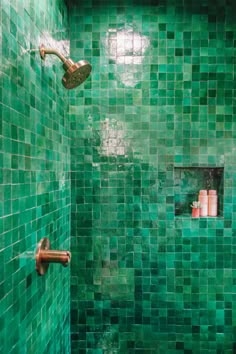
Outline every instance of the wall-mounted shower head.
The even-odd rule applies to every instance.
[[[43,60],[45,59],[46,54],[51,54],[55,55],[59,57],[63,63],[63,67],[66,72],[65,73],[62,79],[62,83],[66,89],[72,89],[78,86],[84,82],[88,77],[89,76],[92,69],[92,67],[90,63],[85,60],[81,60],[76,63],[72,60],[70,58],[66,59],[63,55],[56,50],[57,49],[46,48],[42,45],[41,44],[40,51],[40,55]]]

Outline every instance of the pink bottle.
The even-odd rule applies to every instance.
[[[195,218],[199,218],[200,214],[200,208],[192,208],[192,217]]]
[[[201,205],[200,212],[200,217],[204,217],[208,216],[208,199],[207,190],[200,190],[199,193],[198,199]]]
[[[213,217],[217,216],[218,203],[218,199],[216,190],[209,190],[208,195],[208,216],[212,216]]]

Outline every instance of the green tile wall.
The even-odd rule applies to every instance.
[[[236,9],[234,0],[182,1],[177,0],[141,1],[73,1],[70,10],[71,57],[89,60],[93,66],[92,77],[77,90],[70,93],[69,113],[72,137],[71,157],[72,167],[72,282],[71,286],[72,354],[89,354],[156,354],[161,353],[228,354],[236,352],[236,133],[236,82],[235,77]],[[224,167],[224,209],[222,218],[206,219],[177,218],[174,214],[174,166],[181,167]]]
[[[46,276],[40,278],[35,271],[34,253],[38,241],[44,236],[50,237],[52,248],[69,249],[70,223],[70,175],[69,126],[66,118],[67,104],[67,95],[60,82],[63,71],[59,60],[49,57],[45,64],[41,63],[38,49],[40,44],[55,45],[61,50],[68,44],[67,21],[67,8],[62,0],[21,0],[0,0],[0,7],[0,261],[0,352],[16,354],[70,353],[69,300],[69,288],[70,270],[57,265],[51,265]]]

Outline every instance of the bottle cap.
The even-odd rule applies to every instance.
[[[199,193],[201,195],[207,195],[207,190],[200,190]]]
[[[217,191],[215,190],[209,190],[208,193],[210,195],[216,195],[217,193]]]

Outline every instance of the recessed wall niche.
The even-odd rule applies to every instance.
[[[224,177],[224,167],[174,167],[174,180],[175,202],[175,216],[191,216],[191,205],[193,201],[197,201],[198,199],[199,190],[203,189],[208,190],[212,189],[217,190],[218,198],[218,216],[223,216],[223,205],[224,185],[223,181]]]

